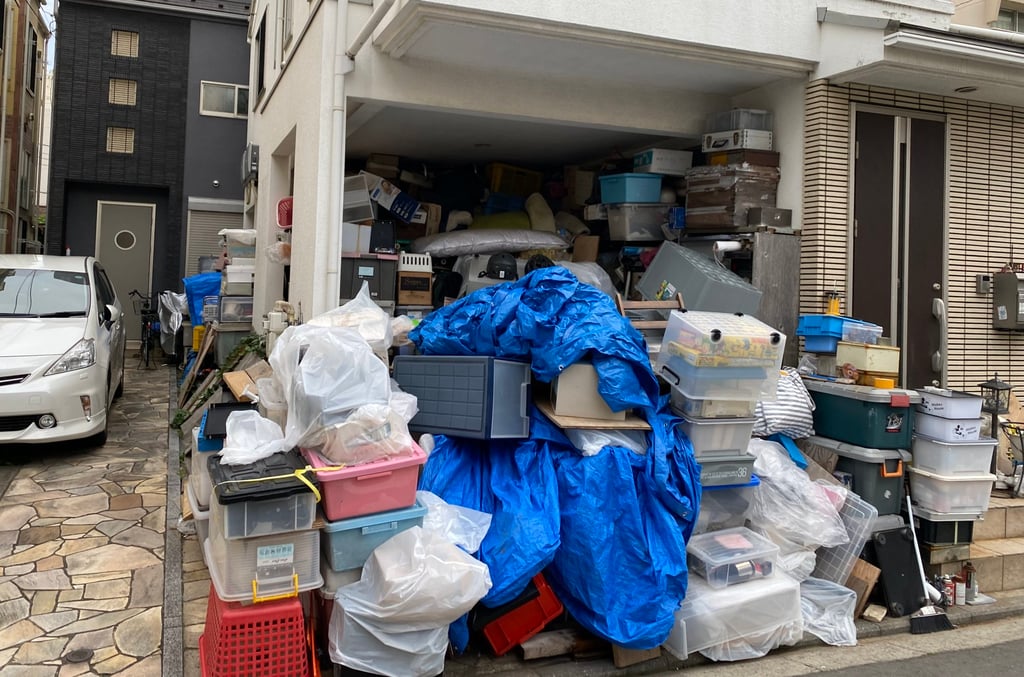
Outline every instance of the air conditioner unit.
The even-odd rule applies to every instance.
[[[252,144],[247,144],[242,156],[241,171],[241,182],[244,187],[251,181],[257,181],[259,162],[259,149],[258,145]]]

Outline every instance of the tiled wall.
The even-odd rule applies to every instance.
[[[991,329],[991,297],[975,294],[975,274],[996,272],[1009,260],[1024,261],[1024,109],[854,84],[838,86],[815,80],[806,89],[804,212],[801,264],[801,312],[823,312],[822,293],[835,287],[845,291],[847,284],[850,206],[851,103],[864,103],[899,110],[946,114],[949,126],[948,209],[948,386],[972,390],[998,370],[1001,379],[1019,387],[1018,398],[1024,391],[1024,334],[998,331]]]

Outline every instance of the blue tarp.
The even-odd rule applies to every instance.
[[[617,311],[611,299],[598,289],[581,283],[564,268],[538,269],[517,282],[487,287],[429,315],[409,336],[424,354],[485,355],[531,360],[536,379],[546,382],[580,359],[590,359],[599,373],[599,391],[613,409],[635,408],[652,426],[646,455],[608,446],[595,456],[582,457],[560,430],[534,408],[529,439],[480,441],[440,436],[424,470],[420,485],[452,503],[493,513],[493,522],[477,556],[489,566],[494,586],[482,603],[493,608],[516,597],[535,574],[544,569],[555,591],[575,619],[598,636],[629,648],[643,649],[660,645],[667,637],[686,588],[685,544],[696,520],[700,497],[699,470],[689,443],[678,430],[650,366],[642,336]],[[452,637],[464,647],[465,629],[453,627]]]
[[[219,296],[221,287],[221,272],[207,272],[187,277],[183,279],[188,308],[192,325],[199,326],[203,324],[203,299],[207,296]]]

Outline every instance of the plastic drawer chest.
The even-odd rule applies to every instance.
[[[395,356],[393,377],[404,391],[417,396],[419,410],[408,426],[413,431],[481,439],[506,438],[524,438],[529,436],[529,413],[531,374],[529,363],[479,356]]]

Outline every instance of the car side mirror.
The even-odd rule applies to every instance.
[[[113,323],[120,319],[121,315],[120,311],[113,304],[108,304],[104,307],[102,316],[105,323]]]

